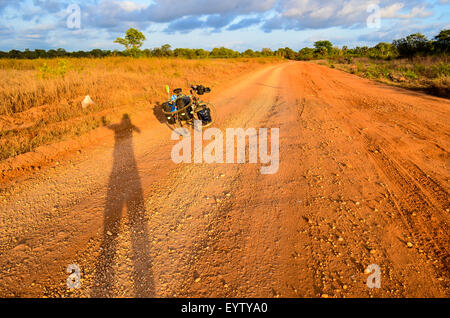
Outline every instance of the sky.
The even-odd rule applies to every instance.
[[[419,31],[432,39],[440,30],[450,28],[450,0],[227,0],[82,0],[0,0],[0,50],[7,51],[14,49],[52,49],[63,48],[69,51],[100,49],[122,50],[121,46],[112,42],[118,37],[122,37],[128,28],[133,27],[143,32],[147,39],[143,48],[153,48],[168,44],[175,48],[199,48],[210,49],[223,46],[239,51],[286,47],[298,50],[304,47],[312,47],[314,42],[320,40],[329,40],[335,45],[341,47],[372,46],[380,42],[388,42]]]

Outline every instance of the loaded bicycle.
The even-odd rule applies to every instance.
[[[172,97],[170,94],[170,90],[168,85],[166,85],[166,90],[168,94],[168,101],[162,104],[162,111],[166,118],[168,124],[170,125],[182,127],[190,126],[194,127],[194,121],[197,120],[202,122],[202,127],[206,128],[210,126],[214,123],[216,115],[216,109],[212,104],[200,100],[200,96],[211,92],[211,89],[202,85],[190,85],[190,91],[191,95],[184,95],[181,88],[174,89]]]

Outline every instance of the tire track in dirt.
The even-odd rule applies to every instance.
[[[348,130],[349,135],[354,137],[349,139],[357,140],[360,135],[364,134],[368,127],[373,126],[369,130],[373,129],[374,124],[381,127],[387,122],[386,117],[377,116],[375,117],[379,122],[373,122],[373,114],[372,110],[373,108],[371,103],[367,104],[365,108],[362,108],[357,105],[356,109],[354,109],[355,105],[347,95],[350,94],[358,100],[363,100],[362,96],[368,96],[363,99],[372,98],[372,92],[368,88],[370,87],[365,87],[360,91],[358,90],[360,86],[363,86],[363,83],[358,83],[357,89],[353,88],[353,90],[347,90],[348,92],[343,92],[338,89],[328,91],[323,89],[321,92],[321,101],[315,101],[310,98],[309,105],[328,105],[329,110],[327,111],[333,115],[332,121],[336,119],[336,118],[340,118],[344,119],[345,126],[341,121],[339,130],[342,128],[348,127],[349,131]],[[448,202],[448,195],[444,189],[441,186],[439,191],[438,189],[438,194],[431,197],[436,198],[435,202],[436,206],[445,206]],[[333,75],[329,74],[328,77],[337,79],[332,82],[343,82],[347,80],[347,76],[340,76],[339,72],[337,72],[323,68],[319,68],[321,69],[316,72],[326,72],[333,73]],[[439,283],[446,279],[443,277],[442,266],[438,266],[436,270],[436,274],[439,279]],[[368,160],[373,153],[367,152],[367,147],[364,141],[365,140],[361,140],[361,150],[368,155]],[[441,264],[446,262],[445,259],[446,255],[439,254],[441,255],[437,255],[437,260],[434,256],[431,262],[441,261]],[[448,236],[444,236],[440,238],[443,239],[439,242],[441,246],[448,246],[448,242],[444,239]],[[441,220],[444,224],[444,229],[448,221],[448,215],[444,215]],[[352,183],[359,182],[360,177],[352,176]],[[431,213],[439,215],[441,211],[435,207],[433,207],[434,211]],[[395,114],[391,114],[391,117],[398,119],[402,119],[402,116],[398,116]],[[434,184],[438,182],[431,182],[429,178],[428,180],[421,181],[426,185],[430,182]],[[439,131],[432,135],[437,135],[441,132],[441,139],[442,141],[443,130],[439,130]],[[392,218],[392,213],[386,211],[388,218]],[[384,178],[389,179],[389,175],[382,174],[381,176]],[[320,83],[321,77],[315,81],[316,85]],[[397,278],[398,283],[402,282],[401,286],[404,285],[403,279],[399,280]],[[306,92],[306,96],[314,96],[315,94],[311,95],[307,90]],[[389,136],[388,132],[384,133],[388,138],[392,138],[393,136]],[[402,164],[405,166],[408,161],[402,160]],[[380,103],[376,102],[374,107],[378,108]],[[441,107],[438,103],[437,106],[437,110],[440,111]],[[313,77],[314,73],[310,72],[309,71],[308,75]],[[417,178],[419,183],[421,179],[416,174],[415,178]],[[311,89],[311,86],[305,86],[306,90]],[[381,102],[385,107],[390,104],[386,104],[383,101]],[[383,111],[386,113],[391,110],[388,108]],[[373,201],[379,205],[379,199]],[[423,99],[422,101],[417,101],[417,104],[423,103]],[[392,93],[388,91],[390,90],[385,90],[384,93]],[[423,250],[419,249],[420,254],[423,254]],[[407,113],[405,117],[409,119],[412,116],[407,116]],[[382,246],[378,247],[383,250],[385,248]],[[308,76],[304,80],[309,81]],[[360,170],[361,174],[363,174],[364,170]],[[333,154],[332,150],[328,155]],[[448,286],[445,282],[443,286]],[[378,209],[374,208],[377,212],[379,207],[377,207]],[[408,99],[404,99],[410,103]],[[427,143],[431,140],[427,139]],[[335,142],[338,140],[330,140]],[[374,177],[370,177],[369,181]],[[392,269],[393,266],[388,266]],[[427,114],[428,117],[431,114]],[[340,191],[334,191],[338,193]],[[436,194],[436,191],[432,192]],[[355,236],[358,236],[355,232]],[[337,107],[332,107],[335,105]],[[407,295],[408,293],[403,294]],[[392,262],[389,263],[393,264]]]
[[[438,202],[444,205],[448,209],[449,204],[448,200],[449,196],[444,190],[435,183],[432,188],[428,188],[432,192],[426,193],[421,189],[434,181],[426,177],[423,179],[423,172],[419,174],[420,178],[417,178],[417,168],[410,164],[405,165],[401,165],[385,154],[389,152],[381,148],[370,137],[366,135],[368,150],[377,163],[379,169],[388,177],[390,185],[394,190],[391,195],[399,213],[416,238],[422,243],[419,245],[425,247],[424,250],[432,252],[433,258],[441,261],[437,268],[438,272],[448,272],[448,248],[449,244],[448,235],[448,227],[444,213],[429,201]],[[445,200],[439,202],[439,197]],[[416,174],[410,175],[416,171]],[[435,198],[430,200],[429,197]]]

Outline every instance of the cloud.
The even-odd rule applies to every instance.
[[[203,21],[198,18],[192,17],[193,16],[188,16],[176,20],[170,23],[166,29],[165,30],[166,32],[171,33],[178,31],[183,32],[181,33],[186,33],[198,28],[202,28],[205,24],[205,21]]]
[[[404,3],[396,3],[394,4],[389,6],[382,9],[380,13],[381,13],[381,18],[400,19],[408,19],[421,18],[428,17],[432,15],[432,12],[426,10],[426,5],[418,6],[412,8],[410,12],[406,13],[399,13],[400,10],[404,7]]]
[[[425,25],[417,24],[411,24],[404,21],[400,21],[392,26],[382,29],[377,32],[370,32],[359,36],[357,40],[363,41],[367,43],[390,42],[396,39],[399,39],[411,34],[416,33],[421,33],[426,35],[430,39],[439,33],[440,30],[444,29],[448,29],[450,25],[449,23],[434,23]]]
[[[181,1],[175,0],[155,0],[155,3],[149,6],[143,13],[147,15],[148,19],[155,22],[170,22],[181,18],[187,16],[223,15],[234,15],[232,16],[246,15],[254,13],[263,13],[272,9],[278,1],[276,0],[230,0],[222,1],[200,0],[185,0]]]
[[[200,0],[154,0],[150,3],[139,2],[130,0],[125,1],[113,0],[90,0],[80,3],[83,13],[83,24],[88,27],[108,29],[114,32],[119,32],[130,26],[145,28],[154,23],[167,24],[166,32],[187,32],[202,28],[211,28],[217,31],[222,29],[235,30],[263,22],[262,29],[267,32],[278,29],[287,30],[319,29],[337,26],[348,28],[364,25],[370,13],[367,12],[369,1],[361,0],[233,0],[222,1]],[[374,0],[369,2],[379,4],[381,11],[381,17],[388,19],[406,19],[425,18],[432,14],[427,8],[427,3],[422,0],[399,1],[394,3],[390,0]],[[35,17],[64,11],[71,0],[32,0],[33,6],[22,6],[22,13],[25,20],[29,20]],[[0,0],[0,6],[12,5],[16,1]],[[267,18],[268,11],[273,13],[271,18]],[[187,20],[191,18],[192,24]]]
[[[280,0],[279,5],[278,14],[264,23],[262,27],[266,32],[278,29],[290,30],[320,29],[334,27],[352,28],[357,27],[364,27],[371,12],[368,12],[368,4],[375,4],[379,5],[381,18],[390,19],[409,19],[429,17],[432,13],[426,10],[427,4],[422,1],[411,0],[407,2],[397,2],[392,4],[392,0],[379,0],[370,2],[355,0],[324,0],[320,1],[304,0]]]
[[[401,3],[395,3],[391,5],[383,8],[380,11],[381,18],[395,18],[397,14],[397,12],[403,8],[405,4]]]
[[[66,8],[69,2],[65,1],[55,0],[33,0],[34,7],[35,6],[41,8],[43,12],[44,11],[50,13],[54,13],[60,11],[65,8]]]
[[[262,19],[258,18],[245,18],[240,21],[236,23],[232,24],[228,26],[227,30],[232,31],[249,27],[260,23]]]
[[[0,13],[1,13],[8,7],[16,7],[16,9],[19,5],[19,2],[15,0],[0,0]]]
[[[407,19],[420,18],[428,17],[432,15],[432,12],[428,11],[426,11],[426,6],[422,6],[420,7],[414,7],[409,13],[405,14],[400,14],[396,17],[403,19]]]
[[[7,37],[9,38],[13,33],[14,32],[11,28],[6,26],[0,25],[0,38]]]
[[[213,14],[215,15],[210,15],[205,18],[201,18],[193,16],[184,17],[171,22],[168,26],[165,31],[169,33],[177,32],[186,33],[191,31],[195,29],[211,29],[216,32],[220,31],[224,27],[230,24],[235,18],[233,15],[225,15]]]

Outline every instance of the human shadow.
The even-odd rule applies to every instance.
[[[145,214],[146,213],[142,188],[132,143],[133,132],[140,132],[139,128],[133,125],[128,115],[124,114],[121,123],[106,126],[115,132],[114,162],[108,185],[104,215],[103,232],[103,240],[100,255],[97,262],[93,297],[112,297],[114,292],[115,274],[114,267],[117,249],[123,208],[127,207],[131,243],[133,268],[132,275],[135,297],[152,297],[154,293],[154,287],[152,267],[152,262],[150,258],[150,247]]]

